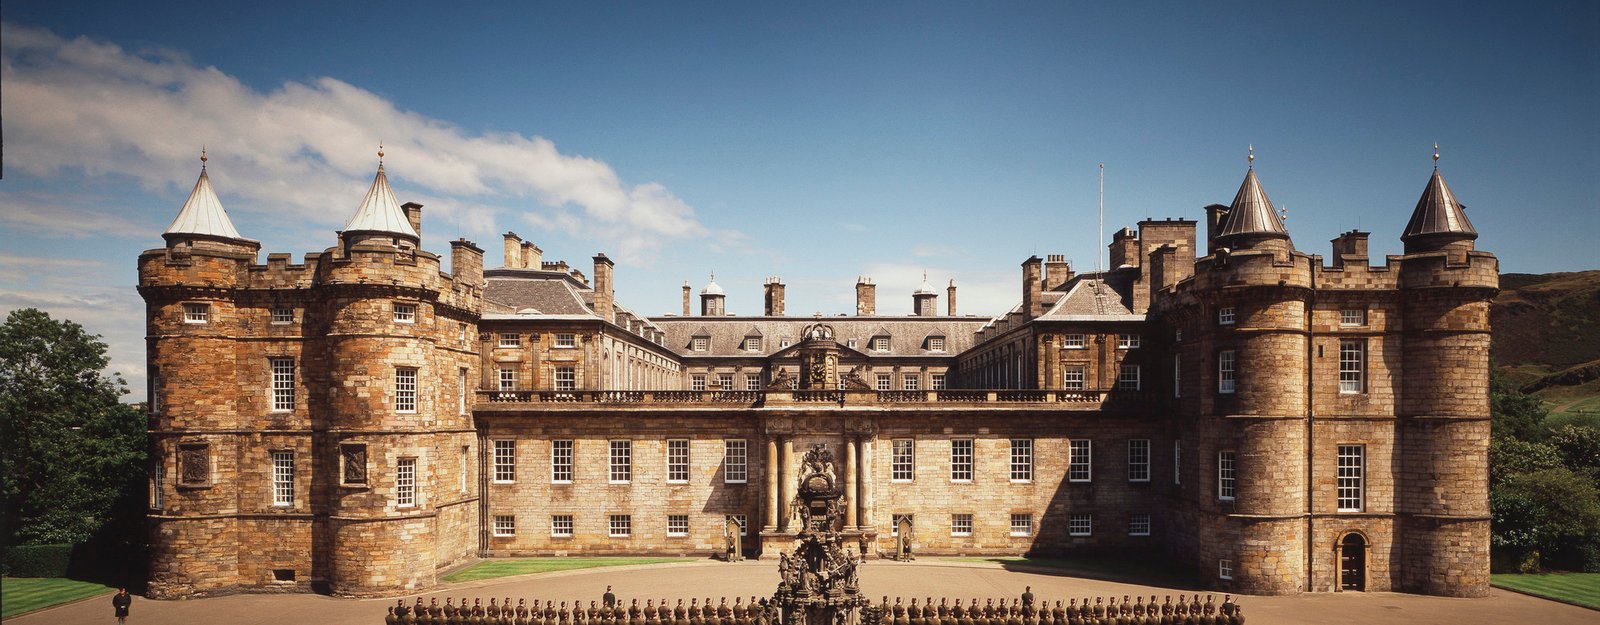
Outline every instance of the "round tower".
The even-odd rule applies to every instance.
[[[1404,379],[1401,390],[1397,508],[1401,515],[1401,589],[1435,595],[1476,597],[1488,595],[1490,541],[1487,456],[1490,433],[1489,396],[1490,301],[1498,291],[1498,259],[1472,247],[1477,234],[1436,167],[1401,238],[1405,247],[1399,279],[1403,315]]]
[[[138,259],[139,291],[146,303],[150,436],[152,474],[149,596],[162,599],[219,592],[239,583],[240,537],[238,523],[240,486],[235,465],[251,424],[241,414],[236,347],[248,321],[238,313],[241,283],[261,246],[236,231],[211,186],[203,152],[201,173],[181,211],[164,233],[165,247],[144,251]]]

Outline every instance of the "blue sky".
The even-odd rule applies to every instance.
[[[619,302],[648,316],[675,312],[684,280],[699,288],[714,270],[736,314],[758,314],[763,277],[783,276],[791,314],[851,311],[855,276],[873,276],[882,313],[905,313],[924,270],[937,286],[957,280],[962,314],[996,315],[1019,298],[1019,263],[1031,254],[1065,253],[1081,271],[1096,266],[1097,163],[1106,163],[1106,233],[1149,216],[1198,218],[1203,204],[1229,201],[1244,175],[1246,145],[1255,144],[1257,171],[1301,250],[1327,255],[1327,240],[1352,227],[1372,232],[1373,257],[1400,252],[1398,236],[1430,173],[1432,142],[1441,144],[1441,169],[1506,272],[1550,272],[1600,268],[1600,10],[1594,2],[1552,3],[1204,3],[737,3],[120,3],[11,1],[5,4],[0,100],[4,108],[5,168],[0,187],[0,311],[33,305],[81,322],[111,342],[114,365],[143,396],[142,305],[133,288],[137,252],[154,247],[195,181],[199,144],[210,145],[212,181],[239,230],[271,252],[303,253],[326,248],[367,191],[380,139],[387,145],[386,168],[402,200],[425,203],[425,248],[442,252],[457,235],[479,242],[497,267],[500,234],[511,229],[586,271],[595,251],[616,258]]]

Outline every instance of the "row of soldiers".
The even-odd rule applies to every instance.
[[[469,606],[464,596],[459,606],[449,597],[442,606],[435,597],[426,606],[419,596],[413,606],[407,606],[403,600],[390,607],[384,622],[391,625],[778,625],[777,606],[767,599],[751,596],[748,604],[739,596],[730,604],[725,596],[715,606],[708,596],[703,605],[699,599],[691,599],[688,605],[680,598],[674,607],[667,599],[649,600],[641,606],[636,598],[626,607],[619,601],[609,601],[604,605],[592,600],[585,609],[582,601],[562,602],[534,600],[531,606],[522,598],[513,606],[509,597],[502,602],[490,597],[487,607],[478,598]]]
[[[1072,598],[1065,607],[1059,599],[1050,607],[1048,600],[1035,606],[1030,591],[1020,599],[989,599],[980,606],[977,597],[965,606],[958,597],[952,606],[944,597],[935,606],[931,597],[919,605],[914,597],[908,606],[898,596],[891,606],[886,595],[880,604],[869,606],[863,619],[865,625],[1243,625],[1244,617],[1241,607],[1226,594],[1219,608],[1212,595],[1207,594],[1203,605],[1197,592],[1188,599],[1180,593],[1176,601],[1169,595],[1158,605],[1156,595],[1151,595],[1147,604],[1142,596],[1132,600],[1125,594],[1119,603],[1114,595],[1109,601],[1096,596],[1092,605],[1086,596],[1081,603]]]

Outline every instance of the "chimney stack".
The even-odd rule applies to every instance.
[[[509,231],[504,234],[504,267],[510,269],[521,268],[522,255],[521,250],[522,241],[518,235],[513,232]]]
[[[1332,240],[1333,248],[1333,267],[1343,267],[1346,263],[1365,265],[1369,264],[1368,243],[1368,237],[1370,233],[1351,230]]]
[[[855,287],[856,293],[856,308],[858,316],[871,316],[876,314],[875,301],[875,286],[869,277],[859,276]]]
[[[1122,266],[1138,266],[1140,261],[1139,256],[1139,237],[1137,232],[1130,228],[1125,227],[1115,232],[1109,252],[1109,269],[1113,270]]]
[[[483,286],[483,259],[484,251],[466,239],[462,238],[451,242],[451,267],[453,279],[459,284],[475,287]]]
[[[521,244],[522,262],[522,267],[534,269],[542,269],[542,250],[530,241],[526,241]]]
[[[952,317],[957,316],[957,309],[956,300],[957,288],[952,278],[947,288],[947,314]]]
[[[1074,275],[1071,265],[1062,254],[1052,254],[1047,256],[1043,270],[1045,290],[1057,290],[1071,280]]]
[[[594,312],[604,320],[615,323],[613,273],[614,263],[602,252],[593,257],[593,272]]]
[[[1022,263],[1023,275],[1023,314],[1030,319],[1035,318],[1043,314],[1044,310],[1042,291],[1042,261],[1036,256],[1031,256]]]
[[[1226,219],[1231,209],[1228,205],[1212,204],[1204,207],[1207,217],[1206,240],[1206,255],[1212,255],[1216,252],[1215,238],[1223,223]]]
[[[687,317],[691,315],[691,299],[692,289],[689,283],[685,281],[682,287],[682,316]]]
[[[422,223],[422,211],[423,205],[415,202],[407,202],[401,206],[402,210],[405,214],[410,224],[418,236],[418,248],[421,249]]]
[[[785,286],[780,276],[771,276],[764,282],[764,316],[779,317],[784,316]]]

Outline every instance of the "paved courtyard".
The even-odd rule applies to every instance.
[[[1600,622],[1600,612],[1495,589],[1487,599],[1453,599],[1389,593],[1308,594],[1289,597],[1239,597],[1250,625],[1388,623],[1457,625],[1480,624],[1594,625]],[[623,601],[700,597],[769,596],[779,580],[774,562],[738,563],[696,562],[692,563],[589,569],[447,585],[422,597],[483,598],[486,605],[490,596],[548,600],[598,600],[608,583]],[[1031,584],[1038,599],[1052,601],[1069,597],[1188,594],[1188,589],[1131,584],[1005,569],[997,565],[925,561],[910,563],[873,561],[862,567],[862,589],[875,600],[881,596],[989,598],[1014,597]],[[301,594],[297,595],[241,595],[185,601],[135,600],[129,624],[194,625],[207,624],[267,625],[329,623],[382,623],[385,610],[395,599],[347,599]],[[112,623],[110,597],[103,597],[6,620],[17,625],[68,625]],[[416,595],[404,597],[410,604]]]

